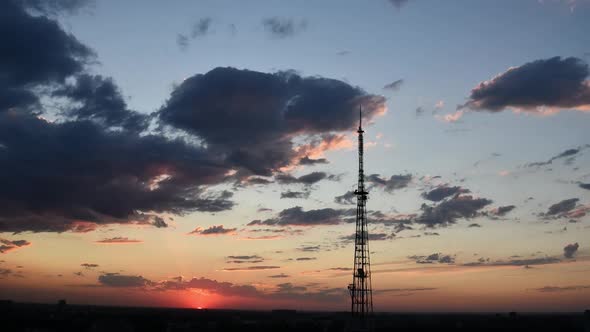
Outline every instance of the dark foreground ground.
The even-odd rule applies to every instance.
[[[160,308],[131,308],[70,305],[24,304],[7,301],[0,301],[0,331],[107,331],[111,332],[128,331],[294,331],[356,331],[348,313],[320,313],[279,310],[268,312],[221,310],[168,309]],[[390,313],[376,314],[373,323],[374,331],[571,331],[590,332],[590,311],[583,313],[535,314],[508,313],[490,314],[423,314],[400,314]]]

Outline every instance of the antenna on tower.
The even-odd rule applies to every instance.
[[[359,126],[357,131],[360,135],[361,134],[365,132],[362,130],[362,105],[359,105]]]

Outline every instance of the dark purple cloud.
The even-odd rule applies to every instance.
[[[426,256],[416,255],[410,256],[407,258],[414,260],[418,264],[431,264],[435,263],[448,264],[454,264],[455,260],[453,256],[449,255],[445,255],[441,253],[434,253]]]
[[[0,180],[3,184],[0,188],[0,231],[18,232],[25,231],[39,232],[46,231],[61,232],[76,229],[80,221],[97,224],[138,222],[147,223],[153,216],[146,215],[141,211],[165,212],[179,214],[195,211],[216,212],[231,209],[233,204],[228,193],[210,194],[203,192],[199,185],[213,184],[224,180],[227,169],[211,158],[206,151],[178,140],[170,140],[162,136],[142,135],[125,131],[108,131],[91,122],[81,121],[58,123],[47,122],[32,116],[0,113],[0,139],[4,147],[0,156]]]
[[[392,193],[394,190],[406,188],[412,180],[412,174],[401,175],[403,174],[397,175],[392,175],[389,179],[383,178],[378,174],[372,174],[367,176],[365,180],[370,184],[375,187],[382,188],[387,192]]]
[[[219,235],[232,234],[236,232],[237,228],[226,228],[222,225],[218,225],[214,226],[211,226],[205,229],[198,227],[194,230],[187,234],[192,235]]]
[[[61,28],[58,22],[45,14],[56,10],[67,11],[80,8],[87,2],[74,0],[64,2],[33,0],[22,1],[8,0],[0,3],[0,34],[5,51],[0,54],[0,194],[0,232],[87,232],[108,224],[149,224],[162,229],[168,224],[158,215],[164,213],[180,215],[195,212],[218,212],[233,209],[232,192],[210,192],[210,186],[258,174],[272,176],[285,167],[303,163],[322,163],[321,152],[346,143],[344,133],[356,126],[358,106],[362,105],[365,117],[370,120],[385,111],[385,100],[341,81],[318,77],[303,77],[291,71],[270,74],[230,68],[217,68],[205,74],[190,77],[176,88],[164,106],[151,117],[128,109],[123,94],[111,78],[90,74],[90,67],[96,58],[93,51]],[[294,178],[297,183],[316,183],[319,178],[338,179],[332,175],[317,173]],[[47,110],[38,100],[59,101],[59,111]],[[159,130],[146,132],[147,124],[154,124]],[[169,137],[184,137],[178,128],[190,134],[186,139]],[[236,170],[236,177],[227,175]]]
[[[39,97],[37,91],[39,87],[64,83],[67,77],[81,72],[87,63],[93,60],[94,54],[92,50],[81,43],[73,36],[63,31],[57,22],[42,15],[38,16],[31,15],[27,10],[32,7],[42,9],[43,1],[27,1],[8,0],[0,2],[0,40],[2,40],[2,52],[0,52],[0,103],[0,113],[16,107],[25,107],[38,106]]]
[[[72,119],[97,121],[107,127],[119,127],[134,131],[140,132],[146,129],[148,125],[148,116],[129,110],[125,101],[118,87],[111,78],[106,78],[99,75],[92,75],[85,74],[77,76],[75,83],[66,86],[54,92],[54,96],[67,97],[72,101],[74,106],[70,106],[66,113]]]
[[[468,195],[462,196],[454,196],[453,198],[443,201],[437,205],[431,206],[424,204],[421,206],[422,213],[414,219],[414,223],[422,224],[427,227],[446,226],[456,223],[457,219],[468,219],[476,217],[481,209],[493,202],[491,200],[483,198],[474,198]]]
[[[381,241],[390,240],[395,238],[395,234],[393,233],[374,233],[370,232],[368,236],[369,241]],[[340,239],[344,242],[354,242],[356,237],[356,233],[352,233],[352,234],[345,236],[340,237]]]
[[[343,205],[349,205],[356,204],[356,199],[357,201],[356,194],[355,195],[353,191],[347,191],[346,193],[340,196],[336,196],[334,199],[335,203],[337,203]]]
[[[0,3],[0,35],[4,50],[0,55],[0,138],[1,145],[0,166],[0,232],[62,232],[67,231],[86,232],[95,229],[101,224],[122,223],[152,224],[157,227],[164,227],[166,223],[154,213],[186,214],[194,211],[215,212],[231,209],[233,205],[229,195],[222,193],[218,195],[207,192],[206,186],[223,182],[230,168],[208,150],[181,140],[139,132],[147,126],[147,117],[128,109],[121,92],[111,79],[87,73],[89,65],[96,60],[93,51],[63,30],[57,21],[44,15],[55,10],[73,10],[80,7],[85,1],[49,1],[33,0],[19,1],[7,0]],[[46,110],[38,101],[58,97],[60,110]],[[44,113],[58,117],[60,121],[51,122],[43,119]]]
[[[512,108],[535,112],[538,107],[548,107],[558,109],[571,109],[590,110],[590,85],[588,80],[589,70],[588,65],[580,59],[572,57],[567,58],[553,57],[554,58],[536,60],[517,67],[512,67],[505,72],[487,81],[482,82],[472,90],[468,101],[460,108],[467,108],[475,111],[484,110],[492,112],[498,112],[508,108]]]
[[[141,276],[123,275],[116,273],[106,273],[98,277],[98,281],[101,285],[109,287],[118,287],[133,288],[146,287],[154,284],[151,281]]]
[[[579,153],[586,149],[590,147],[590,145],[586,144],[575,148],[568,149],[554,156],[547,161],[537,162],[533,162],[525,164],[525,167],[536,167],[549,165],[553,163],[553,161],[566,158],[564,164],[568,165],[572,164],[575,159]]]
[[[297,206],[292,208],[282,210],[277,217],[264,220],[255,220],[249,223],[248,226],[257,226],[261,225],[272,226],[307,226],[330,225],[335,225],[344,222],[343,217],[346,216],[347,211],[343,210],[329,208],[317,209],[306,211],[304,211],[301,207]]]
[[[203,74],[195,75],[186,79],[172,92],[171,96],[159,112],[159,117],[163,122],[197,136],[224,158],[227,163],[250,173],[268,176],[283,167],[295,164],[308,155],[308,150],[295,148],[293,137],[321,137],[314,143],[317,149],[327,140],[333,140],[333,136],[322,136],[328,133],[347,131],[357,126],[359,105],[363,105],[363,114],[368,120],[385,111],[385,100],[382,96],[369,95],[360,89],[337,80],[317,77],[303,77],[293,72],[264,73],[254,71],[220,67]]]
[[[205,291],[224,296],[249,297],[258,297],[263,294],[253,286],[249,285],[237,285],[227,282],[219,282],[215,280],[204,278],[193,278],[189,280],[185,280],[181,277],[177,277],[172,280],[162,281],[157,284],[156,290],[179,290],[196,289]]]
[[[547,216],[558,216],[563,215],[568,212],[572,210],[576,207],[576,205],[579,200],[578,198],[573,198],[569,199],[566,199],[552,205],[551,205],[546,213]]]
[[[8,252],[16,250],[23,247],[30,246],[31,244],[32,243],[26,240],[7,240],[9,239],[0,238],[0,253],[8,253]]]
[[[321,247],[319,246],[321,245],[308,245],[306,246],[302,246],[298,248],[299,251],[308,252],[319,252]]]
[[[296,177],[289,174],[279,174],[275,176],[276,182],[283,184],[296,184],[311,185],[328,178],[330,176],[324,172],[311,172],[311,173],[303,175],[299,177]]]
[[[305,156],[299,160],[299,165],[309,165],[326,164],[330,162],[327,159],[323,158],[321,158],[313,159],[307,156]]]
[[[563,249],[564,253],[564,257],[569,258],[573,258],[579,248],[579,244],[577,242],[575,243],[566,245]]]
[[[497,208],[492,213],[498,216],[504,216],[511,211],[517,207],[513,205],[508,205],[506,206],[501,206]]]
[[[422,193],[422,197],[425,199],[438,202],[448,197],[461,193],[467,193],[471,192],[467,189],[456,186],[451,187],[446,185],[441,185],[436,188],[431,190],[427,192]]]
[[[310,194],[310,192],[308,191],[302,191],[304,192],[296,191],[291,191],[289,190],[285,192],[281,192],[280,198],[283,199],[305,199],[309,198]]]

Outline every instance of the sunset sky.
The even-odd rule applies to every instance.
[[[375,311],[579,311],[590,308],[590,11],[589,0],[491,0],[487,1],[361,0],[132,0],[1,0],[0,4],[0,299],[53,303],[61,299],[80,304],[252,309],[349,310],[348,285],[352,280],[357,152],[358,107],[362,107],[365,127],[365,169]]]

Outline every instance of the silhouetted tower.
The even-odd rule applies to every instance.
[[[359,161],[358,178],[358,187],[354,192],[357,198],[356,226],[355,239],[353,282],[348,287],[351,297],[351,309],[352,315],[359,318],[364,322],[373,312],[371,277],[369,243],[366,207],[366,203],[368,196],[364,183],[363,156],[364,152],[363,147],[363,139],[362,118],[361,109],[359,109],[358,146]]]

